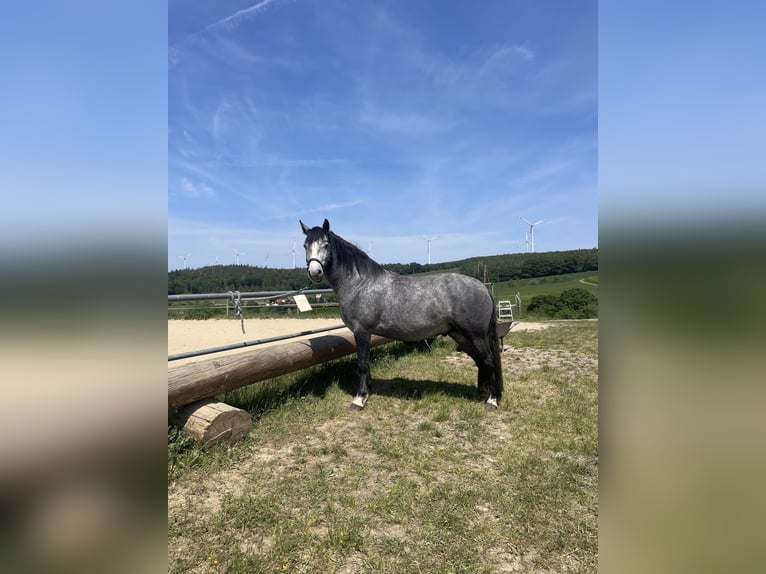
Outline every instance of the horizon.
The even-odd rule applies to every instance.
[[[517,256],[526,255],[530,256],[575,251],[585,251],[598,250],[597,246],[592,247],[574,248],[573,249],[514,253],[503,253],[488,255],[475,255],[469,256],[459,259],[436,262],[432,262],[430,266],[454,264],[459,264],[467,260],[497,257]],[[208,267],[225,266],[240,266],[261,269],[290,270],[300,270],[305,271],[305,264],[298,265],[298,259],[296,258],[296,267],[275,266],[277,265],[265,267],[262,265],[240,262],[240,264],[223,262],[208,264],[196,267],[180,268],[168,269],[168,272],[201,270]],[[390,262],[382,263],[376,260],[374,260],[382,266],[391,265],[401,265],[403,266],[415,264],[421,265],[425,267],[430,264],[416,261],[400,262]],[[366,251],[357,245],[356,246],[366,253]]]

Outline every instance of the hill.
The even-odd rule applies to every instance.
[[[462,260],[425,265],[413,262],[406,264],[385,264],[386,268],[403,275],[434,272],[458,272],[488,282],[496,283],[593,271],[598,271],[598,249],[587,249],[551,252],[510,254],[470,258]],[[285,291],[299,289],[306,286],[307,278],[304,268],[292,269],[272,268],[244,265],[216,265],[193,269],[176,270],[168,272],[168,294],[213,293],[232,291]],[[330,286],[322,284],[316,288],[326,288]]]

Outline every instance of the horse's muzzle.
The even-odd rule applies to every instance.
[[[318,283],[322,281],[324,274],[324,270],[322,264],[318,259],[313,258],[308,261],[307,272],[308,276],[312,283]]]

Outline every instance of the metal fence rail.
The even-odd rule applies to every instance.
[[[283,298],[300,293],[307,295],[317,295],[334,293],[332,289],[304,289],[291,291],[264,291],[246,292],[232,291],[221,293],[188,294],[168,295],[168,302],[188,301],[227,300],[227,316],[229,302],[235,303],[238,317],[242,320],[242,330],[244,334],[244,318],[241,312],[240,302],[256,300],[266,300]],[[334,326],[309,330],[283,335],[238,343],[175,354],[167,356],[169,362],[182,359],[231,350],[299,337],[344,328],[343,323]]]
[[[179,301],[211,300],[222,299],[231,299],[238,295],[242,300],[286,297],[299,291],[266,291],[244,292],[229,291],[224,293],[192,294],[188,294],[168,295],[168,302]],[[305,295],[326,294],[334,293],[332,289],[314,289],[312,290],[304,290],[300,292]]]
[[[304,336],[339,329],[347,327],[343,324],[339,324],[333,326],[304,331],[245,342],[181,353],[168,356],[168,362],[193,357],[252,346]]]

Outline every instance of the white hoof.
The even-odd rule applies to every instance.
[[[486,404],[487,408],[493,409],[493,410],[497,408],[498,407],[498,403],[496,398],[494,397],[489,397],[491,398],[487,399]]]
[[[351,405],[360,409],[364,408],[367,399],[364,397],[357,395],[353,400]]]

